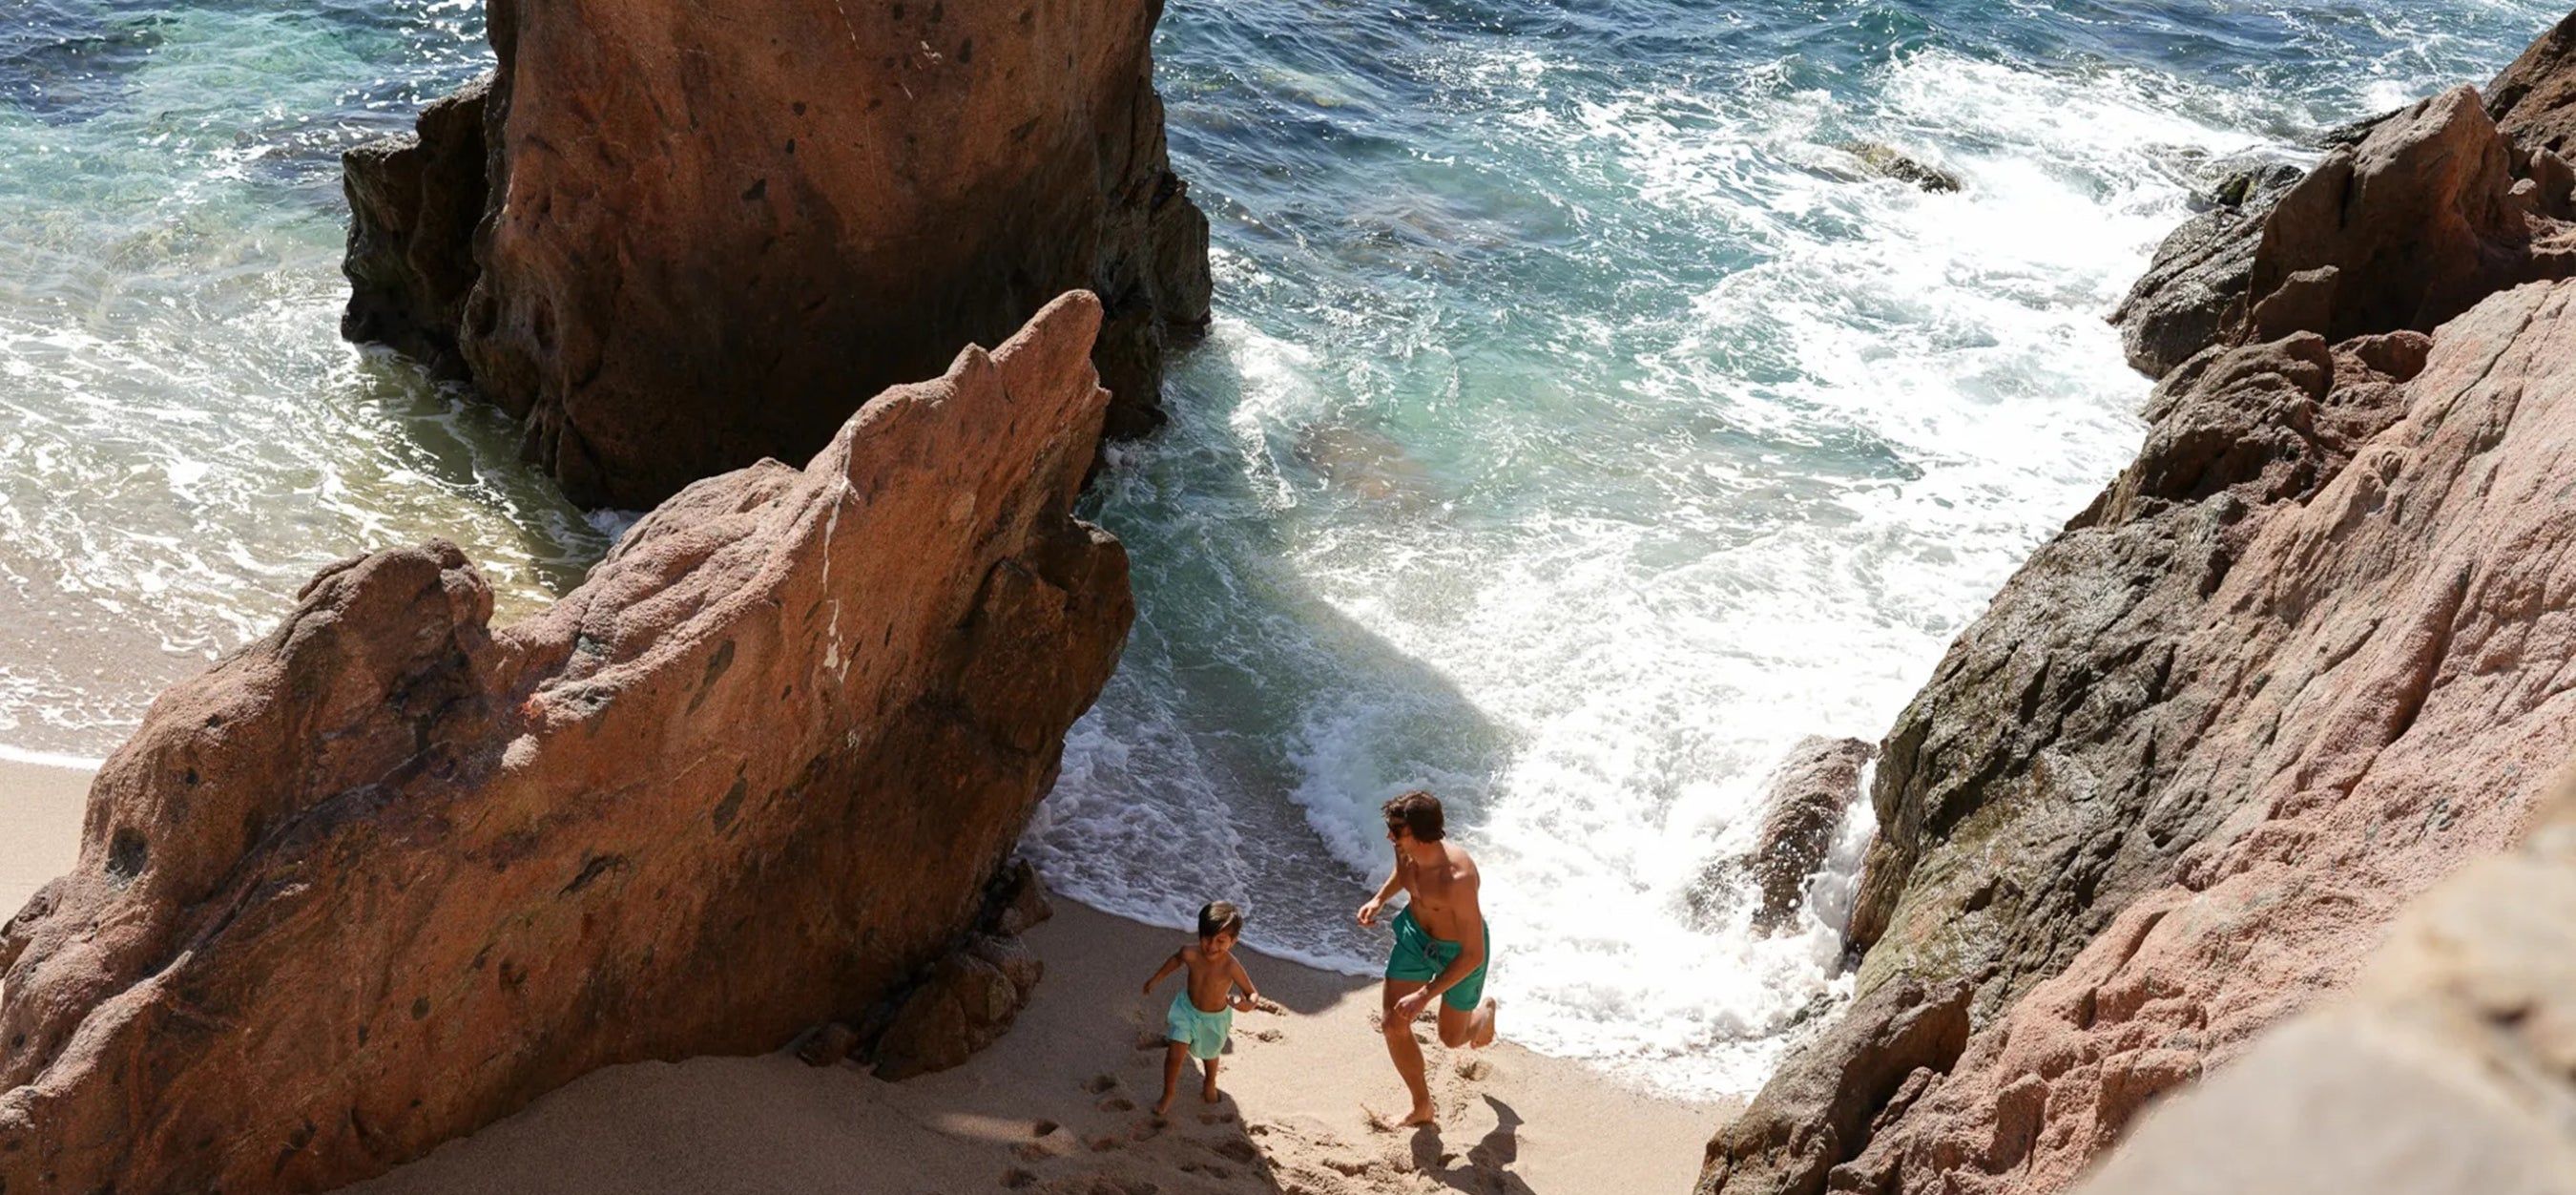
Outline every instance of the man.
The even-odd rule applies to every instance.
[[[1412,1109],[1398,1126],[1432,1126],[1438,1118],[1426,1084],[1424,1058],[1411,1026],[1435,998],[1440,1002],[1439,1035],[1445,1046],[1483,1048],[1495,1039],[1495,1002],[1482,998],[1490,939],[1478,902],[1479,874],[1470,854],[1446,840],[1441,802],[1426,791],[1410,791],[1384,803],[1383,814],[1396,859],[1393,871],[1374,896],[1357,910],[1358,923],[1371,927],[1399,887],[1410,899],[1393,920],[1395,943],[1386,968],[1382,995],[1383,1029],[1389,1053],[1412,1098]]]

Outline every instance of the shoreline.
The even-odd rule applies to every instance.
[[[1188,1079],[1169,1125],[1156,1127],[1145,1111],[1160,1093],[1160,999],[1140,998],[1136,987],[1186,935],[1057,898],[1055,915],[1027,935],[1048,971],[1013,1030],[958,1068],[889,1084],[854,1066],[807,1068],[790,1053],[633,1063],[592,1072],[502,1120],[349,1191],[397,1195],[542,1189],[574,1193],[765,1191],[801,1186],[891,1195],[980,1190],[1208,1192],[1212,1195],[1684,1189],[1697,1177],[1704,1134],[1738,1104],[1671,1099],[1591,1063],[1543,1056],[1505,1040],[1480,1053],[1426,1046],[1445,1127],[1434,1132],[1375,1129],[1363,1106],[1400,1110],[1404,1097],[1377,1032],[1377,982],[1244,949],[1253,979],[1282,1012],[1240,1014],[1219,1080],[1226,1098],[1209,1112]],[[0,756],[0,899],[10,911],[76,860],[88,771]]]

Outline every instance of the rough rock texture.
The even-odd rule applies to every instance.
[[[859,5],[810,0],[728,9],[719,17],[673,0],[495,1],[487,20],[500,65],[484,109],[489,194],[471,252],[479,270],[460,320],[407,332],[386,318],[369,327],[398,344],[454,337],[478,390],[528,423],[527,451],[583,503],[646,506],[697,478],[772,456],[800,459],[826,441],[862,396],[881,386],[934,373],[963,343],[992,343],[1065,289],[1091,288],[1108,311],[1093,357],[1113,398],[1106,430],[1131,436],[1156,425],[1164,349],[1201,332],[1208,318],[1207,224],[1169,168],[1149,49],[1160,0],[1044,5],[984,0]],[[453,152],[424,129],[425,153]]]
[[[2487,113],[2523,155],[2546,150],[2567,159],[2576,148],[2576,14],[2572,14],[2536,41],[2492,80],[2485,91]]]
[[[941,379],[880,394],[803,470],[772,462],[695,484],[637,524],[580,589],[524,624],[490,630],[491,590],[452,544],[436,543],[343,561],[315,577],[282,627],[163,696],[94,782],[79,863],[0,931],[0,1188],[10,1193],[316,1191],[386,1170],[597,1067],[643,1059],[771,1050],[820,1019],[855,1016],[953,948],[1056,770],[1064,732],[1110,675],[1132,613],[1121,547],[1067,514],[1106,405],[1087,357],[1100,312],[1088,295],[1070,295],[992,355],[970,347]]]
[[[1756,932],[1770,933],[1791,922],[1803,904],[1807,880],[1815,874],[1832,845],[1846,811],[1860,796],[1862,770],[1876,753],[1875,745],[1861,740],[1809,737],[1800,741],[1776,769],[1767,784],[1754,844],[1748,854],[1711,863],[1689,892],[1694,918],[1701,921],[1717,921],[1728,896],[1748,888],[1759,898],[1750,920]]]
[[[2167,379],[2151,404],[2152,430],[2137,462],[2029,562],[1958,642],[1888,737],[1872,793],[1880,823],[1852,924],[1864,992],[1901,980],[1973,982],[1975,1035],[1950,1072],[1882,1122],[1831,1179],[1832,1190],[2044,1191],[2059,1188],[2116,1136],[2143,1101],[2225,1058],[2255,1031],[2343,983],[2399,905],[2453,868],[2512,840],[2546,769],[2576,746],[2576,490],[2576,284],[2540,284],[2494,296],[2431,338],[2403,332],[2329,347],[2315,336],[2204,354]],[[1789,1188],[1726,1182],[1728,1192]]]
[[[2206,213],[2167,238],[2152,267],[2115,312],[2133,366],[2160,378],[2206,347],[2271,340],[2306,330],[2333,340],[2399,330],[2427,331],[2498,289],[2528,281],[2565,277],[2576,268],[2576,232],[2563,223],[2576,201],[2576,175],[2558,155],[2520,152],[2501,135],[2471,88],[2461,86],[2361,127],[2358,141],[2339,147],[2286,191],[2257,184],[2243,204]]]
[[[489,75],[454,95],[426,105],[417,122],[418,132],[370,141],[343,154],[344,190],[352,212],[343,271],[352,286],[341,335],[355,342],[381,342],[427,365],[438,377],[462,379],[466,370],[456,340],[466,297],[477,276],[470,239],[486,202],[484,122]]]
[[[1955,982],[1929,987],[1909,977],[1884,985],[1855,1002],[1854,1009],[1776,1073],[1748,1107],[1710,1141],[1699,1191],[1758,1190],[1810,1195],[1823,1191],[1829,1169],[1859,1150],[1874,1117],[1915,1094],[1956,1059],[1967,1037],[1969,984]]]
[[[2280,199],[2267,219],[2249,279],[2247,336],[2262,341],[2306,330],[2333,339],[2401,329],[2428,330],[2499,288],[2528,280],[2566,276],[2566,250],[2533,243],[2560,230],[2536,214],[2537,199],[2516,194],[2509,147],[2481,106],[2476,91],[2463,85],[2429,99],[2371,130],[2355,148],[2332,154]]]
[[[2413,1195],[2422,1191],[2576,1195],[2576,802],[2562,789],[2556,816],[2514,856],[2478,862],[2409,909],[2346,998],[2266,1034],[2242,1058],[2148,1117],[2084,1188],[2088,1195],[2186,1195],[2258,1191],[2294,1195]]]
[[[2179,227],[2159,245],[2151,265],[2110,318],[2121,328],[2128,363],[2140,371],[2159,378],[2227,334],[2230,318],[2241,311],[2263,223],[2277,200],[2304,175],[2296,166],[2274,162],[2229,175],[2216,189],[2210,207]]]
[[[957,949],[946,955],[884,1011],[882,1028],[873,1022],[856,1037],[881,1079],[898,1080],[959,1065],[1006,1033],[1031,998],[1044,972],[1043,963],[1017,938],[1053,914],[1041,881],[1027,861],[1017,861],[997,878],[985,897],[983,913]]]

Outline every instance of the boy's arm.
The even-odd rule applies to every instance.
[[[1229,957],[1233,981],[1242,988],[1244,994],[1233,1004],[1237,1010],[1247,1012],[1255,1010],[1259,1002],[1259,994],[1239,960]]]
[[[1145,983],[1142,991],[1149,996],[1157,985],[1183,965],[1183,957],[1181,951],[1175,951]]]

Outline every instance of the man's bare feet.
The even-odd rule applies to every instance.
[[[1167,1116],[1174,1098],[1175,1092],[1168,1088],[1166,1092],[1154,1107],[1153,1111],[1155,1116],[1159,1118]]]
[[[1471,1048],[1482,1049],[1492,1044],[1496,1036],[1496,1021],[1497,1005],[1495,999],[1487,998],[1481,1003],[1469,1043]]]
[[[1429,1105],[1417,1105],[1407,1116],[1395,1122],[1395,1127],[1400,1128],[1431,1126],[1437,1126],[1437,1110]]]

